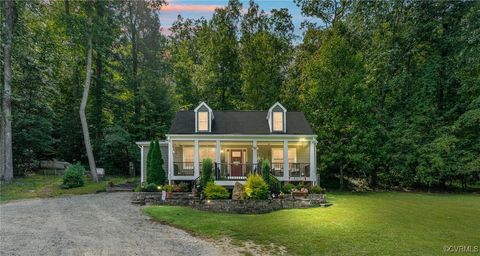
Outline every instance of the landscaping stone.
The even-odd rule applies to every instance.
[[[299,199],[288,198],[284,199],[252,200],[202,200],[189,193],[173,193],[173,197],[164,201],[161,198],[161,192],[138,192],[133,194],[132,199],[132,204],[149,205],[166,205],[189,206],[195,209],[206,211],[227,213],[256,214],[266,213],[282,209],[305,208],[317,207],[329,205],[326,199],[325,195],[316,195],[311,197]]]
[[[232,200],[242,200],[244,199],[243,195],[244,191],[243,186],[240,182],[236,182],[234,185],[233,191],[232,194]]]

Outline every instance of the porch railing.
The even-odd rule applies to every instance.
[[[215,163],[214,167],[215,179],[218,180],[245,180],[247,177],[249,175],[257,172],[257,164],[249,163]]]
[[[272,163],[271,166],[271,174],[277,177],[283,177],[284,170],[284,166],[283,163]]]
[[[175,162],[173,163],[174,171],[173,169],[174,175],[175,176],[194,176],[194,162]]]
[[[289,163],[289,176],[292,177],[310,177],[310,163]]]

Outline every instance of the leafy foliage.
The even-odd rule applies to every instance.
[[[150,148],[147,158],[150,157],[150,161],[148,162],[147,163],[147,183],[154,183],[160,185],[164,185],[166,181],[166,176],[165,171],[163,168],[163,160],[160,148],[159,142],[154,140],[151,144],[153,148]]]
[[[65,172],[64,171],[62,188],[66,189],[78,187],[82,187],[84,184],[84,178],[85,168],[79,163],[75,163],[77,164],[71,165]]]
[[[269,183],[271,174],[270,176],[270,172],[271,170],[270,166],[270,162],[268,160],[264,160],[262,163],[261,167],[262,171],[262,176],[264,180],[268,185]]]
[[[248,176],[246,181],[244,185],[244,194],[246,199],[267,199],[269,190],[267,183],[263,180],[262,176],[261,176],[257,174],[253,174]]]
[[[327,191],[325,189],[320,187],[321,186],[315,185],[309,188],[309,193],[314,194],[323,194]]]
[[[296,189],[296,186],[294,184],[290,183],[285,183],[282,187],[281,191],[286,194],[290,194],[292,190],[292,189]]]
[[[225,187],[217,185],[216,185],[212,182],[208,182],[203,192],[206,198],[209,199],[227,199],[231,196],[230,195],[228,191]]]
[[[153,183],[149,183],[145,186],[144,190],[148,192],[156,192],[158,191],[157,184]]]
[[[305,34],[301,37],[295,36],[292,18],[287,9],[273,9],[266,13],[253,0],[243,7],[239,1],[231,0],[225,7],[216,9],[211,19],[191,19],[180,17],[174,23],[168,36],[162,35],[158,11],[165,2],[158,0],[152,9],[152,1],[96,1],[92,6],[92,27],[86,23],[88,3],[80,1],[16,1],[12,59],[13,156],[16,175],[34,169],[36,160],[53,159],[87,163],[78,114],[86,56],[86,34],[93,33],[93,75],[91,95],[87,108],[94,150],[98,162],[108,173],[127,174],[129,162],[133,162],[138,171],[140,164],[135,141],[163,138],[177,109],[193,109],[202,99],[215,109],[266,109],[278,100],[290,110],[303,111],[317,137],[318,169],[323,181],[332,180],[340,186],[349,178],[366,180],[371,187],[444,187],[450,184],[460,184],[464,188],[478,181],[480,146],[480,61],[480,3],[476,1],[440,1],[436,2],[408,1],[326,1],[295,0],[303,15],[314,18],[304,24]]]
[[[202,174],[200,178],[200,187],[202,191],[206,187],[209,182],[213,181],[213,167],[212,160],[209,158],[205,158],[202,162]]]

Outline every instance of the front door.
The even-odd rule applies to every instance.
[[[230,160],[231,176],[243,176],[242,172],[243,166],[243,152],[242,150],[238,150],[232,149],[230,152]]]

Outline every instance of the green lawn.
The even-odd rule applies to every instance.
[[[15,178],[13,182],[8,184],[4,183],[0,183],[0,202],[1,202],[19,199],[52,197],[66,195],[76,195],[93,193],[107,189],[106,188],[107,182],[111,181],[115,183],[123,183],[130,179],[123,177],[107,177],[98,183],[96,183],[87,178],[84,186],[70,189],[61,189],[62,180],[62,176],[46,175],[34,175],[24,178]]]
[[[480,247],[480,195],[406,193],[394,192],[381,193],[336,194],[328,196],[334,205],[328,208],[296,209],[279,211],[262,215],[219,214],[199,211],[181,207],[157,206],[145,208],[145,212],[154,218],[191,231],[199,235],[214,238],[228,236],[237,241],[251,240],[259,244],[273,243],[286,246],[289,254],[312,255],[434,255],[443,254],[443,247],[449,245],[456,246],[467,245]]]

